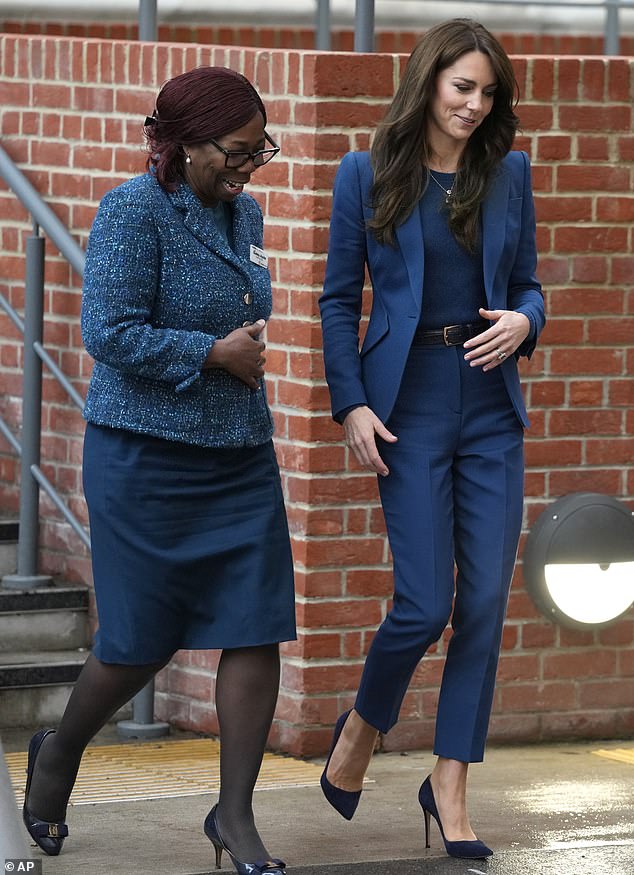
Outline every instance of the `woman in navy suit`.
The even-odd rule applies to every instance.
[[[84,748],[95,733],[181,649],[223,649],[214,688],[221,737],[220,798],[205,820],[204,831],[215,847],[217,866],[226,849],[239,873],[284,875],[284,863],[271,859],[253,823],[252,794],[276,704],[279,682],[279,642],[295,638],[293,570],[280,478],[271,439],[274,428],[265,393],[263,328],[271,312],[271,283],[262,242],[262,214],[256,201],[243,190],[253,173],[280,151],[265,130],[266,112],[258,93],[242,75],[225,68],[203,67],[170,79],[158,95],[155,114],[146,119],[149,172],[114,189],[101,202],[88,242],[81,324],[85,344],[95,363],[85,407],[84,486],[90,517],[94,581],[99,621],[94,647],[78,680],[58,730],[38,732],[30,744],[24,818],[29,833],[47,854],[58,855],[66,835],[65,810]]]
[[[438,761],[418,792],[428,834],[429,817],[437,819],[449,855],[478,859],[493,852],[475,836],[466,811],[467,764],[482,761],[492,700],[503,622],[521,526],[523,501],[523,429],[528,423],[518,380],[517,359],[531,354],[544,324],[543,297],[535,275],[536,257],[534,208],[527,155],[510,151],[518,122],[514,109],[517,86],[510,61],[497,40],[479,23],[458,18],[430,29],[414,49],[393,102],[378,128],[370,153],[346,154],[336,176],[325,287],[321,300],[325,362],[334,418],[343,424],[346,441],[361,464],[379,475],[379,488],[393,560],[394,604],[372,642],[353,709],[339,717],[321,785],[328,800],[344,817],[352,818],[378,733],[387,733],[397,721],[401,702],[417,664],[451,619],[453,632],[448,648],[438,705],[434,751]],[[374,291],[366,336],[359,351],[359,323],[366,266]]]

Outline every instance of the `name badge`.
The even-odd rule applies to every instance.
[[[252,244],[250,246],[250,261],[262,267],[266,268],[268,264],[268,258],[264,250]]]

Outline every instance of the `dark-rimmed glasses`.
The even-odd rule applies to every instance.
[[[256,168],[265,164],[278,154],[280,148],[265,131],[264,136],[266,141],[274,148],[257,150],[256,152],[227,150],[220,145],[214,140],[210,138],[209,142],[225,155],[225,168],[238,169],[251,160]]]

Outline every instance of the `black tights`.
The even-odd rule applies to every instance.
[[[218,814],[220,832],[227,845],[238,859],[247,862],[268,859],[269,855],[261,841],[255,827],[252,809],[252,795],[276,705],[279,683],[279,648],[275,645],[223,650],[216,679],[216,705],[221,735],[220,775],[221,781]],[[66,806],[75,781],[84,749],[97,732],[113,717],[116,711],[140,691],[167,662],[136,666],[105,664],[90,655],[78,679],[57,731],[46,738],[38,755],[28,800],[29,811],[37,818],[50,821],[65,820]]]

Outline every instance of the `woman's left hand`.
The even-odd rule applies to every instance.
[[[468,351],[464,358],[472,367],[481,366],[484,372],[490,370],[498,366],[507,358],[513,354],[530,333],[530,321],[525,314],[509,310],[487,310],[480,307],[479,311],[480,317],[495,323],[486,330],[465,342],[464,347]]]

